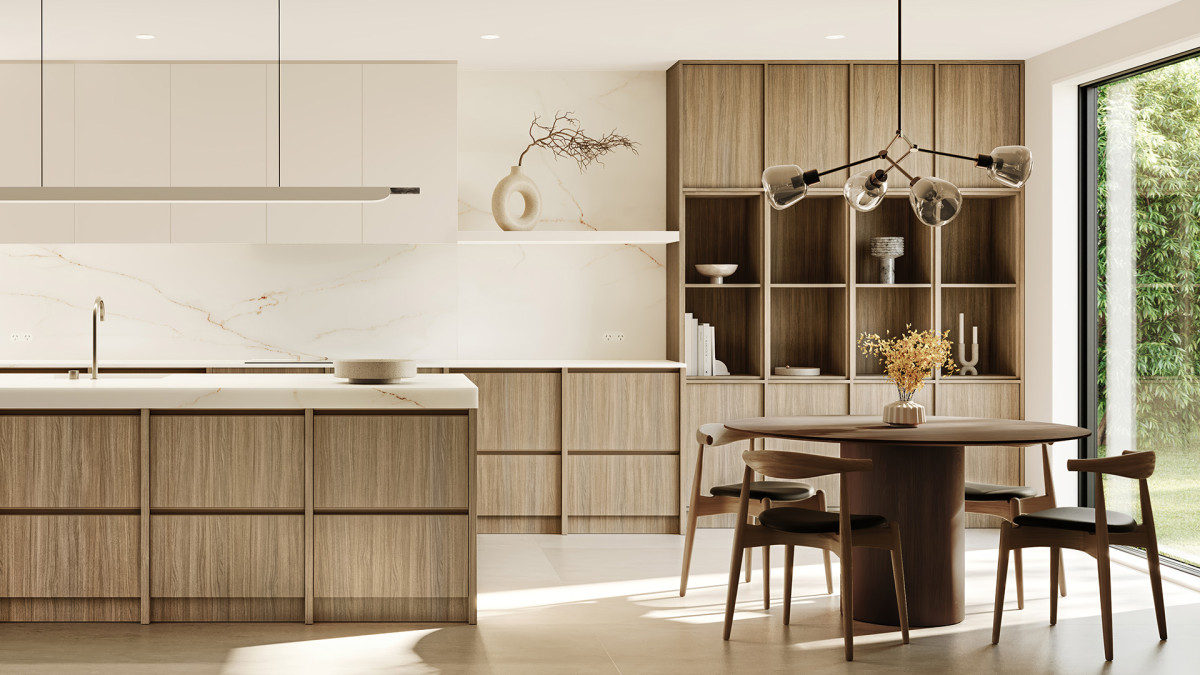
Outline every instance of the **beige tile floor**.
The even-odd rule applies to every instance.
[[[1102,656],[1095,567],[1084,554],[1065,553],[1070,595],[1060,602],[1060,624],[1048,627],[1048,556],[1042,551],[1026,554],[1027,604],[1018,612],[1012,582],[1001,645],[989,645],[996,531],[969,531],[967,561],[967,620],[954,627],[913,630],[911,645],[903,646],[892,629],[857,623],[856,662],[843,662],[837,597],[825,595],[818,553],[798,555],[792,626],[781,626],[782,554],[774,557],[773,609],[763,612],[757,558],[754,582],[742,585],[732,642],[720,640],[730,532],[705,530],[699,536],[690,592],[684,599],[676,594],[682,537],[651,535],[489,535],[480,537],[480,620],[478,626],[391,624],[160,624],[148,626],[104,624],[13,624],[0,626],[0,673],[190,674],[333,673],[422,675],[439,673],[576,674],[875,672],[952,673],[1200,673],[1200,593],[1171,584],[1166,587],[1170,641],[1159,643],[1146,576],[1126,567],[1114,566],[1115,662],[1106,666]]]

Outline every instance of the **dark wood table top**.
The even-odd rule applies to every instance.
[[[727,428],[764,437],[834,443],[853,442],[876,444],[936,446],[1015,446],[1020,447],[1071,440],[1087,437],[1092,432],[1080,427],[1032,421],[938,416],[928,417],[927,422],[917,427],[893,427],[882,422],[879,416],[831,416],[764,417],[734,420],[724,424]]]

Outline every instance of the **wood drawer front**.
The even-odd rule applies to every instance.
[[[155,415],[151,416],[152,507],[264,508],[304,508],[304,417],[299,415]]]
[[[139,517],[135,515],[0,515],[0,583],[0,598],[106,598],[137,597],[139,593]]]
[[[318,515],[314,517],[315,565],[314,594],[316,620],[465,620],[470,569],[468,515]]]
[[[478,441],[477,446],[480,451],[505,450],[514,451],[559,450],[561,446],[561,373],[516,373],[470,372],[465,374],[479,388]]]
[[[135,508],[139,505],[140,421],[136,415],[1,415],[0,421],[0,507],[79,508]]]
[[[567,378],[567,408],[564,412],[568,450],[631,451],[647,451],[678,450],[679,440],[679,376],[675,373],[568,373]]]
[[[303,515],[151,515],[151,595],[156,598],[275,598],[304,596],[304,529]]]
[[[561,479],[560,475],[561,457],[554,455],[479,455],[477,459],[478,480],[477,485],[477,513],[481,516],[557,516],[561,514]]]
[[[569,516],[679,516],[679,457],[675,455],[569,455]]]
[[[315,420],[314,458],[315,508],[344,507],[385,508],[468,507],[468,424],[466,415],[318,415]]]
[[[681,492],[682,508],[686,508],[690,501],[698,446],[695,435],[701,425],[764,415],[762,384],[706,384],[685,386],[687,398],[687,423],[684,429],[685,446],[682,453],[684,464],[681,476]],[[741,482],[744,465],[740,454],[749,448],[748,441],[706,450],[700,489],[706,496],[711,486]],[[732,527],[736,519],[734,514],[705,517],[697,521],[699,527]]]
[[[896,387],[890,383],[882,382],[877,384],[873,383],[855,383],[851,386],[850,415],[867,415],[882,416],[883,406],[898,399]],[[913,401],[925,406],[927,416],[934,410],[934,387],[927,383],[925,387],[913,397]]]

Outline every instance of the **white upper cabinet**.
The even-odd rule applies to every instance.
[[[417,186],[422,194],[395,196],[380,204],[279,204],[275,205],[173,204],[0,205],[0,242],[411,243],[454,243],[457,229],[457,67],[451,64],[284,63],[281,74],[274,63],[102,63],[47,64],[43,89],[37,63],[0,65],[0,186],[37,186],[44,179],[45,186]]]
[[[421,187],[421,195],[395,196],[380,204],[363,204],[363,239],[365,243],[453,243],[457,235],[457,115],[446,114],[457,109],[457,67],[453,64],[364,64],[363,69],[363,180],[366,185]]]

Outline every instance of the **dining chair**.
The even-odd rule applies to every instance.
[[[742,456],[747,466],[744,471],[731,562],[724,626],[724,640],[730,640],[743,550],[753,546],[786,545],[783,620],[785,625],[790,624],[792,577],[795,546],[815,547],[835,553],[840,557],[841,605],[846,661],[853,661],[853,585],[852,578],[853,550],[855,546],[890,550],[896,600],[903,642],[909,643],[908,617],[899,525],[879,515],[853,514],[846,508],[836,514],[790,506],[770,508],[760,512],[757,525],[747,522],[754,472],[770,477],[793,480],[839,474],[842,504],[850,503],[847,473],[872,470],[872,459],[849,459],[800,453],[762,450],[744,452]]]
[[[758,439],[753,435],[728,429],[721,423],[708,423],[700,426],[697,432],[698,448],[686,525],[686,534],[679,595],[685,597],[698,517],[737,513],[742,485],[738,483],[711,487],[708,495],[703,495],[701,486],[706,448],[718,447],[748,440],[752,452]],[[755,517],[778,501],[821,511],[826,511],[825,493],[806,483],[777,481],[753,481],[750,490],[749,517]],[[770,609],[770,548],[763,547],[763,591],[764,609]],[[830,554],[825,550],[824,555],[827,593],[833,593]],[[745,551],[746,582],[751,580],[751,548]]]
[[[992,644],[998,644],[1002,619],[1008,552],[1030,547],[1049,547],[1051,560],[1051,584],[1050,625],[1057,623],[1057,594],[1053,592],[1056,586],[1062,547],[1079,550],[1093,556],[1097,561],[1103,640],[1106,661],[1113,660],[1111,588],[1109,545],[1120,545],[1145,548],[1160,639],[1167,640],[1167,635],[1158,548],[1147,481],[1154,471],[1155,456],[1153,452],[1127,452],[1117,456],[1101,458],[1068,460],[1067,468],[1072,471],[1093,472],[1095,508],[1071,507],[1053,508],[1017,516],[1012,523],[1002,523],[993,627]],[[1142,523],[1138,524],[1131,515],[1106,510],[1103,475],[1114,475],[1138,480]]]
[[[1027,486],[998,485],[969,482],[965,483],[965,512],[994,516],[1010,522],[1023,513],[1043,510],[1057,507],[1051,471],[1049,444],[1042,444],[1042,465],[1045,488],[1044,494],[1038,495],[1036,490]],[[1017,592],[1018,609],[1024,609],[1023,568],[1021,550],[1013,550],[1013,558]],[[1060,557],[1058,573],[1058,592],[1065,597],[1067,593],[1064,568]],[[1020,453],[1025,448],[1016,448]]]

